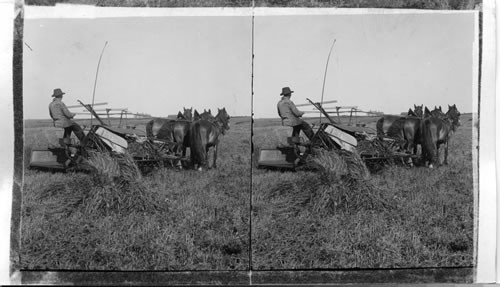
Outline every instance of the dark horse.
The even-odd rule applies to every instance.
[[[178,120],[184,120],[191,121],[193,120],[193,116],[192,109],[193,108],[187,109],[183,107],[184,112],[182,114],[179,110],[177,117]]]
[[[397,140],[403,143],[400,147],[401,149],[413,154],[417,154],[418,137],[419,139],[418,129],[423,113],[423,105],[418,106],[414,104],[414,111],[410,108],[405,118],[404,116],[388,115],[384,116],[378,120],[376,125],[377,131],[377,135],[382,138],[382,137],[387,136]]]
[[[403,143],[401,149],[413,155],[418,155],[418,145],[422,145],[422,138],[421,125],[423,121],[422,117],[438,117],[442,114],[441,110],[436,108],[431,113],[426,106],[424,114],[423,109],[423,105],[419,106],[414,105],[415,111],[410,109],[407,117],[399,117],[392,122],[383,135],[396,139]],[[379,123],[377,123],[377,131],[380,136],[381,129],[379,131]],[[426,151],[422,149],[422,155]],[[412,160],[408,162],[412,165]]]
[[[200,114],[199,114],[197,110],[194,111],[193,119],[194,121],[203,119],[204,120],[209,120],[209,121],[214,119],[214,117],[211,113],[211,111],[209,108],[208,112],[205,108],[204,111],[204,112]]]
[[[212,167],[216,169],[217,149],[220,134],[225,134],[225,130],[229,130],[229,123],[230,117],[227,113],[225,108],[219,109],[217,114],[213,120],[206,120],[202,119],[192,122],[189,132],[191,162],[194,168],[200,170],[203,168],[210,168],[208,161],[208,154],[211,147],[213,148],[213,162]]]
[[[407,114],[410,118],[411,117],[423,118],[423,105],[418,106],[414,105],[414,110],[413,110],[410,108]]]
[[[412,117],[418,117],[416,113],[410,108],[407,113],[407,116]]]
[[[396,121],[400,121],[401,118],[407,118],[396,115],[385,115],[379,119],[376,124],[377,134],[379,137],[383,137],[384,135],[388,135],[389,130],[394,123],[397,126],[401,125],[399,124],[401,123],[395,123]],[[423,105],[419,106],[414,105],[414,111],[410,108],[407,115],[410,117],[413,117],[422,118],[423,114]]]
[[[193,121],[196,121],[201,119],[200,115],[196,109],[195,108],[193,115]]]
[[[425,107],[424,116],[424,118],[432,117],[443,118],[445,117],[445,115],[442,111],[442,109],[440,105],[438,109],[436,106],[435,106],[434,110],[430,111],[427,107]]]
[[[423,136],[422,141],[423,154],[425,155],[424,161],[429,160],[429,167],[432,168],[434,164],[438,167],[440,165],[439,158],[439,148],[441,144],[445,144],[445,152],[443,164],[447,165],[448,150],[449,140],[451,136],[460,124],[460,113],[455,104],[453,106],[449,106],[448,110],[444,117],[429,117],[424,120],[421,127]]]
[[[414,117],[401,117],[392,124],[388,129],[387,136],[398,139],[405,142],[403,149],[408,152],[413,154],[417,154],[417,146],[419,142],[419,136],[420,138],[419,129],[421,119]]]
[[[146,126],[146,134],[149,139],[156,139],[163,140],[169,143],[175,144],[174,152],[178,155],[186,156],[187,147],[189,147],[189,130],[191,122],[184,120],[173,120],[157,118],[148,122]],[[181,167],[180,162],[178,162],[178,166]]]
[[[213,120],[215,118],[212,114],[210,108],[208,111],[204,109],[204,112],[200,114],[200,118],[204,120]]]

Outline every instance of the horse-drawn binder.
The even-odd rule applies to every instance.
[[[400,161],[404,162],[415,156],[399,151],[400,143],[392,139],[388,139],[377,137],[375,130],[365,127],[353,126],[337,123],[332,118],[320,103],[316,103],[307,99],[329,122],[320,122],[319,128],[313,128],[315,131],[314,135],[309,142],[289,142],[289,146],[279,146],[274,149],[269,148],[261,149],[258,158],[257,168],[295,169],[305,162],[305,158],[311,154],[312,147],[330,150],[343,150],[351,152],[358,152],[360,156],[366,163],[381,162],[391,162]],[[306,147],[306,151],[302,152],[298,151],[300,147]],[[372,147],[383,147],[379,149]]]

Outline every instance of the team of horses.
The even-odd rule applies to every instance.
[[[205,168],[216,168],[217,150],[220,136],[225,134],[226,130],[229,130],[229,123],[230,117],[225,108],[219,109],[217,114],[213,116],[210,109],[205,111],[201,114],[191,108],[188,109],[184,108],[184,112],[179,112],[175,120],[170,119],[156,118],[150,121],[146,125],[146,134],[149,139],[158,140],[162,140],[169,143],[173,143],[175,147],[174,150],[175,154],[185,156],[188,147],[190,151],[191,165],[196,169],[201,170]],[[213,151],[213,161],[211,165],[208,161],[208,155],[211,148]],[[177,162],[178,167],[182,167],[181,162]]]
[[[455,105],[448,105],[448,110],[445,114],[440,107],[436,107],[431,111],[426,107],[414,105],[414,109],[410,108],[406,116],[385,115],[377,121],[377,135],[380,137],[389,137],[395,139],[400,140],[405,144],[401,147],[405,152],[417,155],[419,144],[421,147],[420,161],[431,168],[440,165],[439,149],[441,145],[445,145],[445,151],[443,164],[448,164],[448,148],[450,137],[460,125],[460,113]]]
[[[421,146],[420,162],[431,167],[440,165],[439,149],[441,145],[445,145],[445,151],[443,164],[448,164],[448,153],[449,141],[452,135],[460,125],[460,113],[455,105],[448,105],[448,110],[445,114],[440,107],[435,107],[432,111],[422,105],[410,108],[406,116],[385,115],[376,122],[377,134],[380,138],[390,137],[404,143],[401,147],[402,150],[418,157],[418,146]],[[147,137],[151,139],[163,140],[167,142],[175,144],[174,152],[178,155],[186,156],[187,147],[190,149],[191,165],[196,169],[201,170],[205,168],[216,168],[217,152],[219,137],[229,130],[229,123],[230,117],[225,108],[219,108],[217,114],[213,116],[210,109],[200,113],[196,110],[184,108],[183,112],[179,112],[175,120],[170,119],[156,118],[148,122],[146,126]],[[213,152],[213,160],[211,165],[208,161],[208,155],[211,148]]]

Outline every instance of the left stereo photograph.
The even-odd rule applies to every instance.
[[[24,186],[22,193],[20,251],[20,270],[78,271],[249,271],[251,136],[251,99],[252,23],[250,15],[204,15],[122,16],[118,13],[106,18],[42,17],[30,17],[28,8],[25,12],[23,65],[24,141]]]

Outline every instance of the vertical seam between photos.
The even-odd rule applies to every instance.
[[[255,36],[254,29],[254,22],[255,16],[254,12],[255,6],[255,0],[252,0],[251,31],[251,110],[250,143],[251,147],[250,152],[250,188],[249,221],[249,246],[248,250],[249,266],[249,284],[252,285],[252,272],[253,268],[252,245],[252,222],[253,200],[253,153],[254,149],[253,144],[253,138],[254,116],[253,104],[254,98],[254,40]]]
[[[24,32],[24,7],[20,1],[15,1],[14,5],[16,10],[16,15],[12,20],[14,23],[13,47],[12,78],[13,84],[12,88],[13,96],[14,138],[14,161],[13,166],[14,179],[12,193],[12,197],[10,221],[10,247],[9,252],[13,260],[15,255],[17,262],[10,261],[9,272],[11,275],[21,267],[21,248],[22,200],[23,196],[22,194],[24,182],[24,131],[23,108],[23,54]]]

